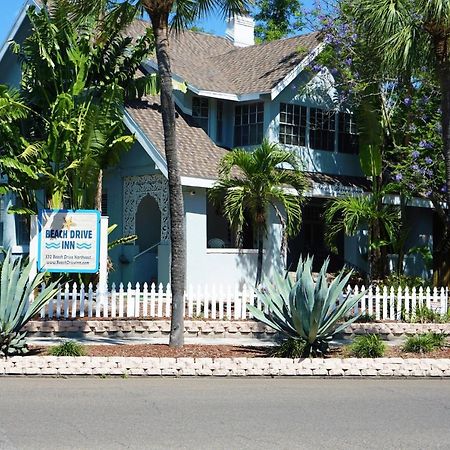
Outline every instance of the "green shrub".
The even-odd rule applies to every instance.
[[[347,295],[338,306],[337,303],[340,299],[351,275],[351,272],[344,276],[342,271],[329,285],[326,276],[329,260],[324,263],[315,283],[312,276],[312,258],[308,257],[305,261],[300,259],[295,282],[288,276],[276,273],[268,285],[258,289],[257,295],[260,300],[267,308],[267,313],[249,304],[248,309],[256,319],[270,326],[288,338],[299,339],[305,342],[304,355],[320,355],[328,351],[330,341],[334,335],[347,327],[359,317],[354,317],[346,321],[342,320],[349,313],[364,294],[364,292],[358,295]]]
[[[446,340],[447,336],[443,333],[426,333],[424,334],[417,334],[413,336],[408,337],[403,347],[403,351],[407,352],[416,353],[427,353],[437,349],[442,349],[446,344]]]
[[[438,323],[445,322],[445,317],[440,315],[440,314],[424,305],[415,308],[414,312],[413,312],[409,318],[410,323]]]
[[[432,333],[428,333],[432,342],[434,348],[437,349],[441,349],[447,346],[447,335],[444,333],[440,333],[430,332]]]
[[[53,356],[82,356],[86,355],[86,351],[85,347],[81,344],[74,341],[69,340],[62,343],[49,349],[49,354]]]
[[[358,323],[366,323],[375,322],[376,319],[375,315],[366,313],[363,313],[357,318],[355,322]]]
[[[399,287],[404,290],[406,287],[413,288],[417,288],[421,287],[425,288],[431,286],[430,281],[426,280],[421,277],[416,277],[404,275],[390,274],[379,284],[380,288],[383,288],[385,285],[389,290],[392,286],[396,291]]]
[[[378,335],[372,334],[368,334],[361,336],[357,337],[351,345],[350,350],[353,356],[360,358],[376,358],[384,356],[386,349],[386,345],[381,339]]]
[[[288,338],[279,346],[275,348],[271,353],[271,356],[275,357],[284,358],[290,358],[294,359],[301,358],[305,356],[305,350],[306,344],[304,340],[296,339],[292,338]]]
[[[37,289],[42,283],[46,273],[42,273],[35,275],[31,281],[29,277],[34,264],[32,260],[26,264],[22,258],[13,258],[10,252],[8,252],[2,264],[0,278],[0,357],[5,357],[16,354],[24,354],[28,351],[25,339],[27,333],[20,330],[32,319],[50,299],[54,297],[57,291],[56,287],[57,283],[52,283],[41,292],[37,293]],[[33,292],[36,294],[32,303],[28,300]]]

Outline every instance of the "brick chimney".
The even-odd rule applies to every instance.
[[[255,44],[254,35],[254,31],[255,23],[253,18],[249,16],[241,16],[237,15],[227,19],[226,38],[230,40],[235,46],[240,47],[245,47],[250,46]]]

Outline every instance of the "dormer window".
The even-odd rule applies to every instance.
[[[280,116],[279,137],[279,141],[281,144],[305,146],[306,142],[307,109],[306,107],[292,104],[280,103]]]
[[[207,98],[197,97],[192,97],[192,116],[196,123],[202,128],[203,128],[206,133],[208,133],[209,106],[209,102]]]
[[[234,146],[236,147],[254,145],[260,145],[263,139],[264,113],[264,104],[262,101],[261,102],[256,103],[235,106]]]

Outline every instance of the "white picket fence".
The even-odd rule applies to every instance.
[[[98,287],[74,284],[66,284],[60,287],[56,296],[41,310],[40,317],[44,319],[111,318],[169,318],[171,311],[171,294],[170,285],[165,286],[145,283],[141,286],[138,282],[134,287],[129,283],[126,287],[121,283],[117,288],[115,284],[101,302]],[[447,313],[449,298],[448,288],[402,289],[374,288],[370,287],[354,309],[352,314],[364,313],[372,316],[377,320],[399,320],[414,313],[415,309],[420,306],[425,306],[443,314]],[[188,288],[185,294],[185,318],[197,319],[241,320],[253,318],[247,308],[248,304],[263,308],[252,287],[244,286],[241,290],[237,287],[209,286],[197,286]],[[366,290],[364,286],[351,288],[349,285],[346,290],[348,294],[352,293],[357,294]]]

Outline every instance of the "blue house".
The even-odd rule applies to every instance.
[[[189,31],[173,36],[170,43],[174,82],[187,87],[176,91],[178,149],[180,158],[185,210],[187,253],[187,283],[193,285],[211,283],[227,285],[254,279],[257,251],[251,229],[246,233],[243,248],[236,248],[234,237],[225,219],[208,201],[208,191],[216,181],[219,160],[233,147],[252,148],[266,138],[299,154],[310,182],[309,201],[304,209],[302,230],[299,235],[289,241],[287,252],[281,253],[281,228],[273,211],[269,212],[267,237],[265,241],[264,272],[267,277],[276,270],[294,268],[300,254],[314,254],[318,265],[330,254],[324,242],[324,222],[322,216],[327,201],[335,196],[364,194],[369,188],[360,168],[355,120],[350,111],[337,109],[334,99],[336,94],[332,75],[325,70],[313,76],[307,68],[323,48],[316,33],[308,34],[258,45],[254,44],[254,21],[247,16],[228,20],[226,37]],[[167,174],[159,97],[146,97],[141,101],[127,104],[123,121],[137,139],[135,145],[104,178],[104,212],[117,227],[116,236],[138,234],[135,244],[114,249],[111,255],[115,269],[109,276],[112,281],[133,282],[169,282],[170,239]],[[429,201],[414,198],[408,210],[411,231],[407,246],[433,246],[433,212]],[[356,237],[341,236],[338,243],[338,254],[331,257],[332,268],[340,268],[345,263],[367,271],[367,230],[361,229]],[[12,248],[15,253],[27,253],[27,231],[20,218],[4,213],[14,197],[2,198],[1,211],[3,245]],[[6,44],[0,51],[0,83],[19,85],[21,72],[19,63]],[[31,32],[26,14],[26,4],[8,37],[20,41]],[[421,261],[412,254],[405,260],[408,274],[428,275]],[[137,19],[129,29],[130,36],[143,35],[148,24]],[[149,59],[142,62],[142,71],[156,71],[156,61]],[[399,202],[397,197],[393,196],[386,201]]]

